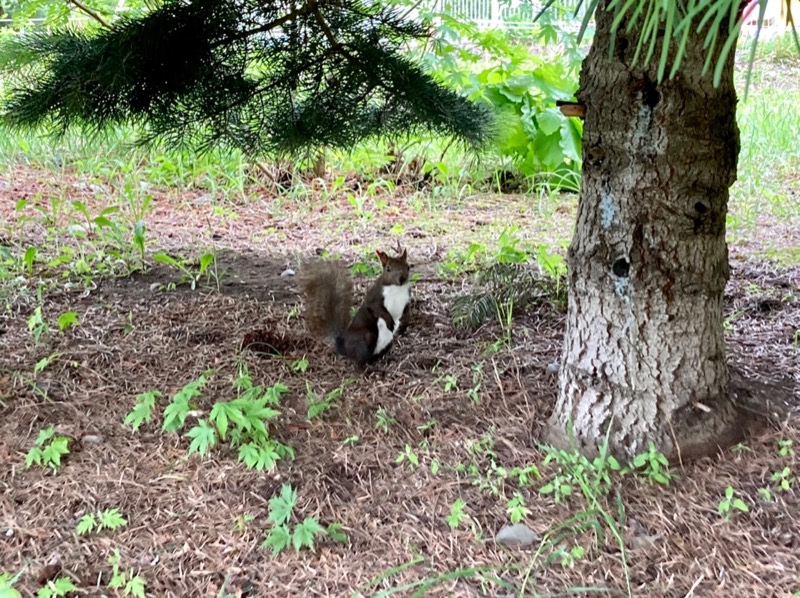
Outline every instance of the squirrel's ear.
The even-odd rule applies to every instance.
[[[407,249],[404,249],[404,250],[401,256],[399,257],[402,259],[407,259]]]
[[[376,253],[382,263],[383,264],[384,264],[388,261],[388,257],[387,254],[377,249]]]

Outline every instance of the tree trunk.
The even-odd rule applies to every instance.
[[[722,302],[729,271],[725,229],[729,188],[735,180],[740,138],[735,119],[736,95],[733,83],[733,55],[728,58],[719,87],[714,89],[711,73],[701,76],[704,61],[703,34],[691,33],[678,75],[657,85],[657,58],[648,66],[631,67],[639,30],[626,33],[623,21],[610,54],[612,17],[600,2],[593,45],[583,64],[578,98],[585,106],[583,177],[575,233],[569,252],[569,305],[557,403],[550,422],[548,442],[558,446],[569,446],[570,425],[578,450],[594,454],[610,426],[610,450],[620,458],[644,452],[651,440],[668,457],[687,459],[707,454],[738,440],[741,424],[729,394],[724,342]],[[717,48],[723,44],[727,33],[722,32]]]

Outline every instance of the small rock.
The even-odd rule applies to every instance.
[[[151,184],[147,181],[141,181],[140,180],[139,185],[140,190],[144,191],[150,188]]]
[[[14,535],[14,529],[12,528],[8,528],[5,534],[7,538],[12,538]]]
[[[288,268],[282,272],[280,276],[283,277],[294,276],[295,272],[292,268]]]
[[[159,291],[161,287],[161,283],[151,283],[149,287],[149,288],[151,292],[155,292]]]
[[[538,534],[523,524],[519,523],[512,525],[503,527],[497,534],[495,539],[497,543],[506,546],[530,546],[539,539]]]
[[[101,444],[103,441],[103,437],[99,435],[86,435],[81,438],[81,442],[84,444]]]
[[[549,375],[553,376],[558,375],[558,374],[560,370],[560,363],[556,362],[551,362],[553,363],[548,364],[546,368],[546,373]]]
[[[68,226],[68,231],[71,235],[80,236],[86,236],[86,228],[79,224],[73,224]]]
[[[61,558],[60,554],[56,553],[49,559],[48,564],[41,568],[37,576],[37,580],[38,584],[43,586],[55,578],[61,573],[62,567]]]
[[[211,202],[214,198],[213,194],[207,193],[194,199],[193,204],[196,205],[200,205]]]

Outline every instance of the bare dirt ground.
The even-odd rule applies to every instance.
[[[111,596],[109,555],[119,548],[123,568],[139,571],[149,596],[285,596],[414,595],[414,582],[480,566],[526,595],[626,594],[626,566],[634,596],[796,596],[800,588],[800,497],[797,484],[765,501],[758,488],[776,487],[769,477],[787,467],[796,476],[800,429],[795,421],[767,424],[755,417],[748,439],[736,449],[684,466],[670,487],[652,486],[627,475],[619,492],[625,511],[625,553],[609,534],[597,543],[589,533],[568,538],[565,547],[583,546],[584,556],[547,565],[535,549],[508,549],[494,543],[495,533],[509,521],[505,500],[520,491],[530,512],[523,520],[541,535],[586,508],[577,494],[559,504],[537,492],[552,474],[536,441],[556,396],[555,379],[545,370],[559,355],[564,316],[546,304],[517,316],[510,347],[485,351],[503,333],[492,323],[469,335],[453,330],[447,300],[469,288],[467,279],[443,280],[437,268],[451,248],[483,230],[516,222],[525,237],[554,244],[569,238],[574,198],[566,197],[544,217],[529,196],[468,198],[438,217],[417,211],[407,196],[390,196],[381,214],[372,221],[357,217],[346,201],[316,202],[288,210],[269,197],[221,213],[194,197],[163,190],[157,193],[147,247],[194,255],[211,246],[219,249],[220,288],[160,290],[157,285],[179,281],[179,273],[160,264],[145,274],[95,280],[88,287],[47,293],[42,314],[51,322],[66,310],[78,312],[79,325],[35,343],[25,324],[34,307],[29,294],[16,291],[0,333],[0,572],[23,572],[16,587],[33,596],[41,569],[55,557],[85,596]],[[398,223],[418,274],[412,325],[383,361],[362,376],[307,336],[302,320],[291,315],[298,304],[287,267],[323,248],[360,260],[365,247],[393,246],[390,228]],[[800,372],[800,268],[779,267],[754,258],[750,249],[734,247],[726,315],[731,362],[739,374],[785,389],[775,400],[796,405]],[[297,452],[268,473],[247,469],[230,449],[214,449],[209,457],[187,456],[188,438],[161,432],[161,412],[172,394],[210,368],[215,372],[195,407],[200,413],[235,396],[233,381],[243,362],[258,385],[287,384],[274,436]],[[260,546],[268,531],[268,502],[288,482],[299,493],[295,515],[343,525],[348,544],[320,540],[314,550],[287,550],[275,557]],[[65,181],[43,185],[44,173],[25,170],[0,192],[0,209],[7,224],[5,238],[22,244],[45,241],[47,230],[35,221],[20,224],[15,202],[59,187],[72,198],[85,194]],[[61,469],[25,468],[24,459],[40,430],[50,425],[75,439]],[[432,596],[503,596],[509,591],[474,574],[445,578],[425,593]],[[129,522],[124,528],[79,537],[74,527],[83,514],[117,507]],[[139,392],[161,390],[156,418],[134,433],[122,424]],[[345,378],[351,381],[331,412],[308,420],[307,383],[320,394],[340,386]],[[282,340],[283,354],[276,357],[239,350],[244,336],[264,330]],[[525,488],[496,472],[534,464],[545,478]],[[729,485],[750,509],[726,520],[717,509]],[[445,520],[458,497],[466,504],[463,525],[452,530]],[[479,363],[484,364],[477,402],[467,397]],[[59,358],[36,374],[35,363],[55,353]],[[419,465],[396,459],[408,448],[418,457]],[[296,373],[289,366],[306,355],[308,371]],[[375,426],[383,412],[396,421],[383,428]],[[457,388],[445,389],[448,375],[457,379]],[[781,456],[778,441],[794,441]]]

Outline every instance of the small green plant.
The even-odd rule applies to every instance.
[[[444,382],[444,392],[450,392],[458,389],[458,379],[454,375],[450,374],[446,374],[443,378]]]
[[[480,401],[480,393],[482,386],[484,374],[483,375],[484,362],[477,362],[471,367],[472,373],[472,387],[467,390],[467,396],[474,404],[478,404]]]
[[[164,412],[164,420],[162,426],[163,430],[169,432],[176,432],[182,427],[187,416],[191,408],[191,401],[200,395],[208,380],[212,373],[211,371],[206,371],[196,379],[188,383],[179,391],[174,396]]]
[[[555,463],[558,469],[552,480],[540,489],[540,494],[553,494],[556,504],[565,497],[571,494],[574,487],[578,486],[587,497],[597,497],[607,495],[611,489],[613,484],[611,477],[613,473],[620,473],[622,469],[618,461],[611,455],[607,453],[607,446],[604,446],[597,457],[590,461],[587,457],[577,451],[568,451],[546,446],[542,448],[547,453],[543,464]]]
[[[424,423],[417,426],[417,431],[423,434],[433,429],[437,424],[437,419],[432,418],[425,421]],[[396,423],[395,421],[391,423]]]
[[[244,513],[236,516],[234,520],[234,529],[238,532],[243,533],[251,522],[254,520],[254,516],[248,513]]]
[[[66,597],[72,592],[76,592],[78,589],[69,578],[63,576],[49,582],[37,592],[37,598],[47,598]]]
[[[745,513],[749,512],[749,508],[746,503],[738,497],[736,497],[732,486],[726,486],[724,497],[720,501],[718,507],[718,511],[720,515],[724,516],[726,520],[730,520],[733,511],[737,511]]]
[[[375,263],[373,259],[366,261],[360,261],[356,262],[351,266],[350,270],[353,275],[365,276],[371,278],[380,275],[382,270],[380,266]]]
[[[526,507],[523,496],[517,491],[512,498],[507,501],[507,512],[512,523],[518,523],[530,514],[530,510]]]
[[[33,272],[33,267],[36,260],[37,254],[37,247],[28,247],[25,252],[23,256],[22,262],[25,270],[30,276]]]
[[[34,342],[38,344],[42,336],[46,335],[49,331],[49,326],[42,314],[42,309],[41,305],[38,305],[27,321],[27,326],[30,333],[34,337]]]
[[[151,421],[153,411],[156,399],[162,395],[158,390],[150,390],[136,396],[134,408],[129,412],[124,421],[125,425],[130,427],[135,433],[143,423]]]
[[[262,548],[271,548],[273,556],[275,556],[291,545],[298,553],[302,548],[314,549],[314,544],[319,536],[326,534],[335,541],[342,542],[348,541],[346,535],[342,532],[340,524],[333,524],[325,528],[314,518],[309,517],[290,528],[290,520],[292,519],[297,501],[297,492],[288,484],[282,484],[280,495],[272,497],[269,501],[269,509],[268,520],[272,523],[273,527],[262,544]]]
[[[378,408],[375,415],[376,420],[374,425],[374,429],[380,430],[384,433],[388,433],[390,427],[397,424],[397,420],[390,415],[386,410],[382,408]]]
[[[61,460],[62,456],[69,454],[69,438],[55,434],[54,426],[49,427],[40,431],[33,447],[27,452],[25,463],[27,468],[36,465],[51,467],[55,472],[61,465]]]
[[[35,364],[34,369],[34,374],[38,374],[42,372],[60,358],[64,354],[60,352],[56,352],[45,357],[41,359]]]
[[[133,322],[133,312],[129,312],[128,315],[127,321],[123,328],[123,334],[126,336],[130,335],[136,328]]]
[[[453,529],[460,527],[466,515],[465,510],[466,503],[463,499],[458,498],[451,504],[450,512],[446,520],[450,528]]]
[[[360,437],[358,434],[354,434],[349,436],[342,441],[342,445],[345,446],[353,446],[358,443],[359,439],[360,441]]]
[[[760,497],[766,502],[770,502],[774,498],[774,494],[769,487],[761,487],[757,489],[757,490]]]
[[[415,467],[419,466],[419,458],[409,444],[406,444],[403,451],[398,456],[395,460],[397,464],[401,464],[406,460]]]
[[[116,548],[114,554],[108,557],[108,562],[112,567],[112,575],[108,585],[109,589],[122,589],[123,596],[133,596],[136,598],[145,598],[145,590],[146,584],[143,578],[134,573],[134,568],[130,568],[127,572],[120,567],[121,559],[119,551]]]
[[[87,513],[80,519],[76,527],[76,532],[80,535],[86,535],[90,533],[103,531],[104,529],[115,530],[127,525],[127,521],[117,508],[112,508],[94,513]]]
[[[784,492],[788,492],[796,480],[792,474],[792,470],[788,465],[781,470],[773,472],[770,478],[770,482],[777,485],[778,489]]]
[[[794,458],[795,454],[793,447],[793,443],[792,439],[779,439],[778,442],[779,451],[779,455],[784,458]]]
[[[545,446],[540,447],[546,453],[545,464],[553,463],[557,466],[555,476],[539,492],[562,498],[573,493],[573,488],[580,490],[575,495],[585,503],[573,517],[549,530],[544,536],[537,554],[547,554],[548,561],[556,560],[564,553],[563,544],[566,539],[588,532],[594,534],[596,543],[602,543],[606,530],[611,533],[619,548],[625,579],[627,596],[632,594],[627,562],[627,551],[623,530],[625,518],[625,508],[615,475],[623,472],[618,462],[609,452],[610,423],[596,457],[591,460],[577,450],[571,420],[568,429],[571,451]],[[606,499],[616,487],[616,512],[608,510]]]
[[[294,456],[294,450],[270,438],[266,424],[280,415],[280,411],[274,408],[280,404],[280,397],[289,390],[287,386],[277,383],[267,388],[253,384],[249,376],[240,375],[235,383],[241,394],[234,400],[216,402],[212,408],[207,419],[201,419],[185,434],[191,441],[188,452],[196,452],[203,456],[220,442],[229,442],[232,447],[238,447],[238,459],[247,466],[259,470],[271,469],[279,459]]]
[[[65,331],[69,328],[74,326],[78,324],[79,320],[77,312],[72,311],[68,311],[63,313],[59,316],[57,320],[57,324],[59,331],[63,333]]]
[[[313,419],[336,407],[336,402],[343,394],[345,385],[343,384],[320,397],[307,380],[306,385],[306,396],[308,404],[308,419]]]
[[[585,555],[585,549],[579,545],[575,545],[567,549],[559,547],[554,551],[553,558],[564,568],[570,568],[574,567],[575,563]]]
[[[753,449],[752,449],[745,444],[740,442],[733,446],[730,450],[734,453],[738,453],[753,452]]]
[[[21,571],[16,576],[12,576],[8,573],[0,572],[0,598],[22,598],[22,594],[14,588],[14,585],[21,575]]]
[[[299,373],[305,373],[309,366],[309,360],[304,356],[297,360],[293,361],[290,367],[292,372]]]
[[[219,278],[216,266],[216,253],[205,253],[199,259],[199,263],[196,271],[183,260],[175,258],[163,252],[154,254],[153,259],[177,269],[182,273],[183,277],[181,283],[188,283],[191,289],[195,290],[198,283],[204,275],[207,277],[207,283],[213,279],[219,291]]]
[[[669,470],[669,462],[664,454],[658,451],[653,441],[651,439],[647,452],[637,455],[632,462],[632,469],[647,480],[650,485],[657,484],[668,486],[673,476]]]

